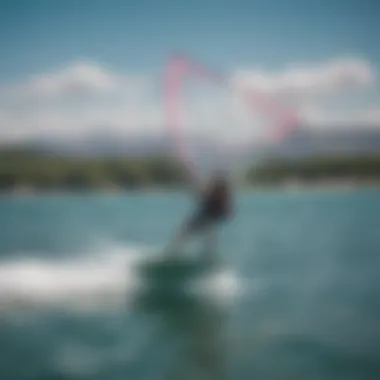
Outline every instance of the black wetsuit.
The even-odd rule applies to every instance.
[[[197,211],[191,219],[189,224],[190,230],[197,230],[211,224],[217,223],[224,220],[229,216],[231,211],[230,198],[229,190],[224,186],[222,187],[216,187],[208,189],[202,197],[200,201],[200,205]]]

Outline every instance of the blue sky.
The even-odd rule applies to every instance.
[[[160,0],[123,0],[67,0],[63,1],[39,0],[0,0],[0,49],[2,56],[0,63],[0,85],[4,89],[27,82],[31,75],[52,75],[72,63],[85,61],[113,75],[140,76],[144,75],[158,77],[168,56],[172,51],[179,50],[227,73],[244,69],[246,77],[256,70],[281,77],[291,64],[301,64],[305,66],[326,65],[332,61],[357,60],[364,70],[371,70],[371,76],[350,99],[344,95],[337,110],[344,111],[344,104],[360,104],[363,112],[369,112],[377,118],[380,101],[379,90],[376,78],[380,68],[380,52],[378,38],[380,34],[380,2],[376,0],[276,0],[230,0]],[[4,104],[4,98],[0,108],[6,121],[17,105]]]
[[[278,67],[290,61],[302,61],[319,60],[341,55],[363,56],[380,66],[380,52],[378,40],[380,33],[380,3],[375,0],[286,0],[243,0],[195,0],[191,1],[179,0],[138,0],[132,1],[124,0],[67,0],[59,2],[47,0],[9,0],[0,2],[0,47],[4,57],[1,61],[0,72],[3,79],[16,78],[21,75],[60,64],[65,61],[85,57],[104,62],[120,70],[146,68],[150,70],[156,70],[171,50],[180,49],[223,68],[242,63]]]

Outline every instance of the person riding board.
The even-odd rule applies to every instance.
[[[186,219],[176,236],[169,252],[178,253],[185,241],[189,238],[196,234],[205,234],[207,241],[205,246],[207,255],[211,255],[215,253],[217,244],[216,239],[216,229],[218,225],[231,217],[233,212],[232,201],[232,188],[227,176],[221,171],[213,175],[205,186],[201,184],[193,175],[191,184],[196,197],[196,208],[192,215]]]

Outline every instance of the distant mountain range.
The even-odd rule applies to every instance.
[[[161,135],[130,138],[103,130],[99,130],[80,139],[68,138],[52,138],[38,139],[17,146],[18,148],[30,150],[44,154],[51,154],[83,156],[94,156],[147,155],[161,153],[167,153],[173,150],[170,139],[166,136]],[[266,153],[275,156],[300,157],[323,154],[359,154],[380,153],[380,128],[371,128],[365,126],[349,129],[341,129],[319,130],[301,129],[280,143],[266,148]],[[199,140],[197,150],[207,155],[210,146],[207,141]],[[263,146],[253,146],[248,149],[252,152],[263,150]],[[11,148],[3,144],[3,148]]]
[[[356,153],[360,154],[371,153],[380,153],[380,126],[377,128],[363,126],[349,129],[336,129],[332,128],[326,131],[326,129],[320,130],[300,129],[291,136],[276,147],[277,153],[280,154],[301,155],[326,154],[330,153],[337,154],[351,154]]]

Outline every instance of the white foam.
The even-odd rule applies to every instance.
[[[25,257],[21,259],[0,263],[0,311],[11,310],[21,307],[33,307],[39,309],[43,307],[56,307],[73,308],[77,310],[109,309],[115,307],[125,307],[139,289],[145,285],[139,276],[139,272],[136,268],[138,264],[151,258],[157,249],[136,246],[120,247],[109,245],[98,250],[94,253],[84,253],[61,260],[53,260]],[[221,270],[197,280],[192,288],[197,294],[207,294],[220,299],[229,299],[235,297],[240,290],[238,278],[232,270]]]
[[[135,265],[145,254],[142,249],[134,248],[109,248],[102,253],[90,254],[82,254],[66,260],[52,260],[33,258],[23,258],[16,261],[1,262],[0,267],[0,308],[30,304],[38,306],[55,306],[63,304],[80,308],[96,307],[98,305],[109,306],[113,304],[119,304],[128,300],[128,294],[139,284],[136,276]]]
[[[197,294],[209,297],[212,297],[213,300],[219,302],[227,303],[235,299],[241,293],[243,289],[242,284],[239,277],[235,271],[231,269],[227,268],[221,268],[213,273],[198,280],[191,284],[192,285],[190,290],[193,294]]]

